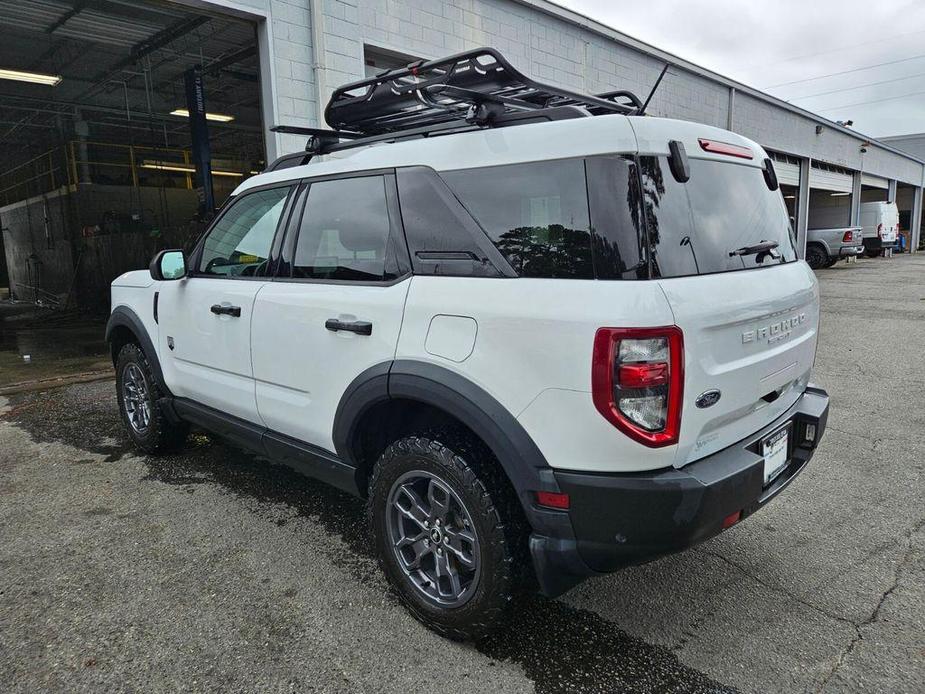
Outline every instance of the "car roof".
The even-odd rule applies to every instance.
[[[257,186],[308,178],[407,166],[425,166],[441,171],[609,154],[641,154],[668,155],[668,141],[673,139],[683,143],[689,157],[715,160],[760,167],[766,155],[760,145],[737,134],[708,125],[671,119],[628,116],[613,114],[475,130],[450,134],[380,143],[314,156],[308,164],[268,172],[247,179],[235,190],[235,196]],[[752,161],[704,152],[698,143],[701,138],[748,147],[756,154]]]

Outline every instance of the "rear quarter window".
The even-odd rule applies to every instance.
[[[796,251],[789,220],[780,192],[768,190],[761,170],[755,167],[709,160],[690,159],[690,181],[681,184],[672,177],[666,159],[661,157],[639,157],[642,186],[642,197],[648,228],[648,242],[653,277],[665,278],[752,269],[796,260]],[[777,242],[778,258],[766,255],[757,263],[758,255],[729,255],[737,249],[767,241]]]
[[[641,225],[639,182],[635,162],[629,157],[603,156],[490,167],[441,173],[443,179],[519,276],[543,278],[592,279],[643,279],[646,274],[640,231]]]
[[[590,218],[583,159],[572,159],[443,172],[441,176],[456,196],[480,225],[520,277],[593,279]]]

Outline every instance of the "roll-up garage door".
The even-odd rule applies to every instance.
[[[779,183],[784,185],[799,186],[800,168],[798,164],[775,159],[773,164]]]
[[[851,193],[853,188],[853,178],[851,174],[840,170],[836,170],[828,168],[823,169],[813,166],[810,171],[810,187],[820,189],[837,192]]]
[[[870,174],[862,173],[862,185],[882,189],[889,189],[889,180],[885,178],[880,177]]]

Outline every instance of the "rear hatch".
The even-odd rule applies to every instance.
[[[884,243],[891,244],[896,242],[899,222],[899,218],[898,207],[893,203],[889,203],[882,206],[882,220],[881,218],[882,228],[881,239]]]
[[[815,355],[818,321],[818,290],[814,274],[805,263],[797,260],[789,219],[780,192],[769,188],[762,167],[765,155],[759,146],[730,132],[685,123],[682,132],[694,130],[697,136],[682,138],[689,158],[689,181],[679,183],[672,174],[666,155],[640,156],[653,276],[666,296],[684,340],[684,396],[676,466],[687,464],[746,438],[777,418],[797,400],[808,382]],[[641,153],[657,139],[638,135]]]

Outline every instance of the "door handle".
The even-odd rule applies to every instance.
[[[225,306],[218,304],[211,305],[210,311],[214,314],[219,315],[228,315],[234,317],[241,317],[241,308],[237,306]]]
[[[372,331],[372,323],[367,321],[342,321],[332,318],[325,321],[325,325],[326,329],[334,332],[341,331],[347,331],[362,335],[371,335]]]

